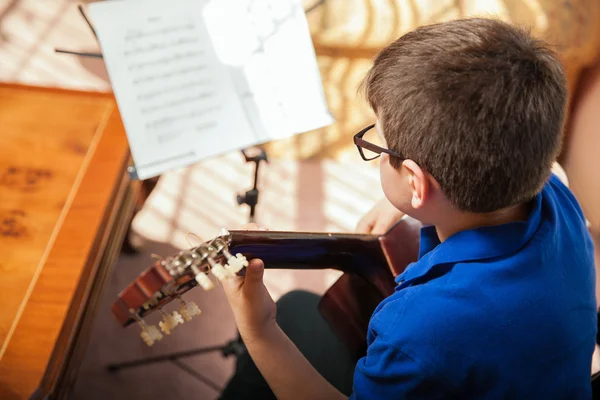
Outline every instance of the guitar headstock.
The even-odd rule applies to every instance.
[[[215,280],[221,281],[237,274],[248,265],[247,259],[241,254],[234,255],[230,253],[231,235],[227,230],[222,230],[220,234],[211,240],[181,251],[177,254],[159,261],[142,273],[139,277],[120,293],[118,298],[112,307],[113,314],[122,325],[126,326],[134,322],[138,323],[142,329],[141,337],[150,346],[162,338],[164,334],[169,335],[174,328],[200,314],[200,310],[194,302],[182,300],[181,296],[195,286],[199,286],[206,290],[212,290],[215,286]],[[147,324],[143,317],[157,310],[163,315],[158,327]],[[164,306],[174,300],[179,300],[180,308],[170,313],[162,309]]]

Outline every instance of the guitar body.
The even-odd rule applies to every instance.
[[[403,219],[383,235],[282,232],[272,231],[226,231],[220,236],[195,248],[182,251],[177,255],[155,263],[119,294],[117,301],[112,305],[112,313],[119,323],[126,326],[137,320],[143,328],[142,337],[149,328],[142,318],[176,299],[186,306],[181,297],[184,293],[207,280],[209,272],[217,277],[218,269],[233,262],[237,253],[248,259],[259,258],[263,260],[266,268],[285,269],[336,269],[345,273],[324,295],[319,306],[320,311],[333,330],[357,357],[364,354],[369,320],[375,308],[382,300],[393,292],[395,286],[394,277],[403,272],[407,265],[416,260],[418,254],[420,223],[410,219]],[[150,328],[154,330],[151,335],[159,340],[163,337],[154,328]]]
[[[355,359],[362,357],[366,352],[366,336],[370,319],[377,305],[392,292],[386,293],[379,290],[365,279],[350,273],[344,273],[327,291],[321,299],[318,307],[319,311],[336,335],[346,346]]]
[[[378,239],[385,258],[385,264],[372,264],[373,272],[379,276],[375,280],[356,274],[346,272],[329,288],[320,301],[319,310],[335,334],[344,342],[355,358],[361,358],[366,352],[366,336],[370,319],[375,309],[381,301],[393,293],[395,285],[394,278],[403,272],[408,265],[417,260],[419,248],[421,224],[414,220],[404,219],[399,222],[387,233]],[[389,282],[389,285],[378,285],[374,282]]]

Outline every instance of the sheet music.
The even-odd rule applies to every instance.
[[[90,4],[90,10],[125,127],[139,178],[144,179],[215,155],[326,126],[333,121],[327,107],[301,0],[113,0]]]

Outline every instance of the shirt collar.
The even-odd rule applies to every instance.
[[[441,264],[473,261],[505,256],[515,253],[529,241],[537,230],[541,222],[542,204],[542,192],[532,200],[532,208],[527,220],[494,226],[484,227],[458,232],[441,243],[438,237],[434,226],[428,226],[421,229],[419,260],[408,267],[405,271],[396,278],[396,282],[400,283],[415,279],[424,275],[435,266]]]

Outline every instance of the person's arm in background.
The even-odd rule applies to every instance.
[[[596,295],[597,303],[600,304],[600,180],[597,175],[600,168],[600,159],[597,155],[597,150],[600,145],[600,114],[598,110],[600,106],[600,57],[595,65],[584,71],[578,82],[579,88],[572,102],[572,107],[568,128],[566,133],[564,150],[559,159],[560,164],[566,174],[569,188],[578,200],[589,223],[589,229],[594,242],[596,278]],[[600,347],[596,345],[592,366],[592,372],[600,372]],[[600,333],[596,341],[600,344]]]
[[[359,222],[356,229],[356,233],[368,233],[381,235],[385,233],[397,222],[405,215],[397,209],[384,197],[384,198],[377,202],[373,207]]]

